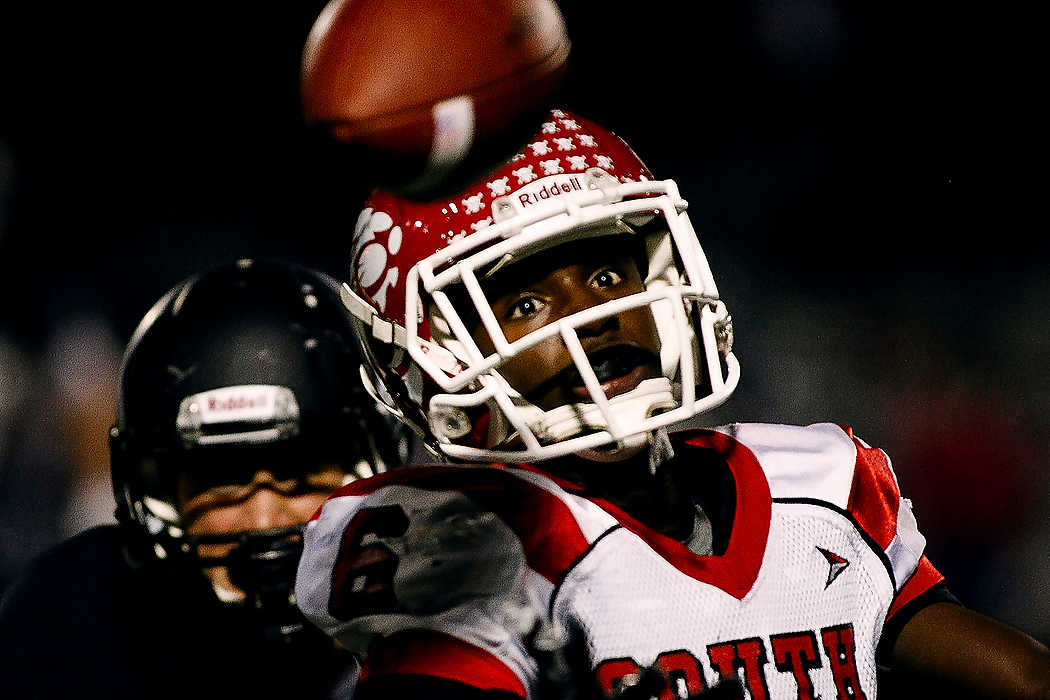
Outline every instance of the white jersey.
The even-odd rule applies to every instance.
[[[734,676],[740,679],[750,698],[875,698],[876,651],[888,619],[943,579],[923,556],[924,542],[886,456],[835,424],[797,426],[739,424],[712,430],[692,430],[672,435],[677,460],[699,459],[700,451],[716,451],[730,468],[735,501],[727,543],[719,554],[698,555],[680,542],[652,530],[611,505],[533,469],[492,466],[411,468],[356,482],[335,493],[307,528],[296,597],[307,616],[349,648],[370,653],[365,672],[427,674],[528,697],[536,687],[537,667],[523,639],[530,613],[583,636],[589,663],[603,691],[612,697],[644,667],[660,668],[681,698]]]

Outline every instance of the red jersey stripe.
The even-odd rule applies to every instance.
[[[943,575],[934,567],[927,557],[923,556],[920,560],[916,571],[901,588],[894,600],[887,615],[887,621],[891,618],[905,605],[927,591],[935,585],[945,580]]]
[[[446,634],[430,630],[407,630],[377,640],[370,650],[359,680],[360,685],[365,685],[370,677],[382,675],[425,675],[455,681],[484,690],[500,690],[513,693],[522,698],[527,696],[523,682],[506,664],[493,654],[469,643]]]

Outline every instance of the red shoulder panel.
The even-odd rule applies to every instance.
[[[857,458],[847,508],[864,531],[885,551],[897,534],[897,516],[899,508],[900,492],[887,455],[882,450],[868,447],[857,438],[850,427],[842,427],[856,444]]]
[[[365,496],[387,486],[399,485],[426,490],[461,492],[482,507],[498,516],[515,534],[522,544],[529,567],[554,583],[587,549],[589,543],[567,504],[551,492],[515,475],[514,470],[495,467],[426,466],[400,469],[350,483],[333,493],[328,500],[346,496]]]

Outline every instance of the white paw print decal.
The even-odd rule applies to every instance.
[[[388,214],[367,208],[359,216],[355,229],[353,250],[356,263],[355,275],[357,283],[361,289],[369,290],[382,280],[379,289],[368,293],[380,311],[385,311],[387,290],[398,282],[399,270],[396,266],[390,266],[390,256],[396,255],[402,244],[403,236],[401,226],[393,226],[393,220]],[[388,230],[385,244],[378,239],[377,234]]]

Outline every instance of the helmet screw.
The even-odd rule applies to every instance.
[[[734,341],[733,325],[731,316],[727,316],[725,320],[718,322],[714,325],[715,337],[719,352],[724,355],[731,351]]]
[[[515,211],[513,205],[506,197],[501,197],[496,199],[492,202],[491,209],[494,221],[499,222],[515,216]]]

